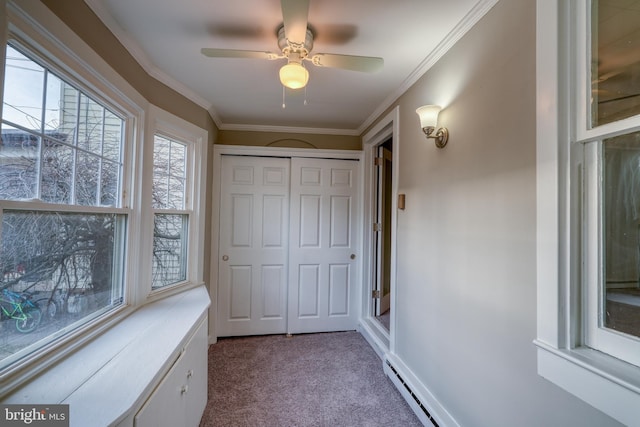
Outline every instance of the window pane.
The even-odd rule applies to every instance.
[[[35,343],[39,347],[54,339],[53,335],[64,328],[71,330],[105,311],[121,305],[123,301],[122,271],[124,251],[124,240],[125,216],[111,214],[79,214],[27,211],[4,211],[2,219],[2,236],[0,242],[0,267],[3,273],[0,278],[2,326],[0,333],[0,367],[4,367],[28,351],[35,351],[34,347],[26,348]]]
[[[85,152],[79,151],[76,159],[75,184],[75,188],[76,204],[83,205],[92,206],[97,204],[98,192],[98,182],[100,178],[100,160],[98,157]]]
[[[154,158],[153,181],[153,193],[152,208],[166,208],[168,203],[169,185],[168,181],[170,156],[170,141],[156,135],[154,141]]]
[[[47,72],[47,82],[45,106],[45,130],[57,130],[60,125],[60,111],[62,104],[62,92],[63,82],[53,74]]]
[[[120,165],[114,162],[103,160],[102,163],[100,186],[100,198],[101,196],[100,204],[103,206],[116,206],[117,204],[119,183],[118,179],[120,175]]]
[[[152,286],[154,289],[182,281],[186,280],[186,265],[187,233],[188,215],[172,215],[156,214],[154,220],[153,261],[153,279]]]
[[[61,91],[62,103],[59,112],[59,124],[58,131],[65,136],[65,140],[70,144],[75,144],[78,122],[78,109],[80,93],[79,91],[68,84],[62,82],[61,87]],[[53,122],[53,117],[48,121]]]
[[[186,156],[186,146],[183,144],[175,142],[172,142],[171,147],[171,175],[177,177],[181,178],[185,176]]]
[[[94,206],[118,206],[119,201],[122,166],[122,148],[124,120],[93,99],[27,57],[11,45],[7,45],[7,53],[4,106],[2,120],[2,143],[0,147],[0,176],[4,178],[0,184],[0,198],[15,200],[36,199],[51,203]],[[45,107],[44,116],[45,126],[41,127],[43,101]]]
[[[603,292],[604,315],[602,317],[605,327],[640,337],[640,165],[640,132],[604,140],[604,191],[605,285]]]
[[[78,147],[91,152],[100,154],[102,151],[103,122],[104,108],[91,99],[84,95],[80,96],[80,105],[78,125]]]
[[[3,109],[3,120],[9,121],[30,130],[40,130],[41,128],[45,70],[40,66],[26,57],[10,46],[7,46],[6,55]]]
[[[43,156],[41,178],[41,197],[43,201],[54,203],[67,204],[71,203],[71,194],[73,178],[73,173],[74,151],[69,147],[53,142],[45,141],[45,146],[43,152]]]
[[[36,136],[2,124],[0,151],[0,198],[12,200],[23,199],[32,199],[37,197],[37,180],[39,164],[40,146],[40,138]]]
[[[167,208],[172,209],[184,209],[185,204],[184,201],[184,186],[185,182],[183,178],[171,176],[169,179],[169,199],[167,203]]]
[[[111,160],[118,161],[120,158],[120,154],[122,138],[122,133],[123,121],[108,110],[105,110],[104,130],[103,151],[102,155]]]
[[[154,142],[154,166],[153,195],[152,206],[157,209],[185,209],[185,193],[186,147],[184,144],[161,137],[156,134]]]
[[[640,114],[640,57],[638,53],[640,46],[640,1],[636,0],[623,1],[615,0],[599,0],[593,2],[592,23],[592,126],[597,126],[632,116]]]

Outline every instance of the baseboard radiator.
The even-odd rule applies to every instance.
[[[389,360],[385,360],[386,364],[393,374],[398,382],[402,385],[403,389],[398,390],[404,395],[405,399],[409,398],[414,400],[417,406],[424,414],[429,422],[436,427],[440,427],[436,421],[427,409],[420,400],[418,396],[412,391],[410,386],[406,383],[402,377],[390,362]]]

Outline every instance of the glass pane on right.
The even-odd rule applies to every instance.
[[[640,0],[592,0],[592,80],[591,109],[592,127],[594,127],[640,114],[640,37]]]
[[[602,300],[602,326],[624,333],[640,337],[640,132],[637,132],[604,140],[604,162],[603,175],[604,205],[603,209],[604,219],[604,282]]]
[[[153,256],[152,277],[152,288],[155,289],[180,282],[186,280],[186,272],[187,268],[186,261],[188,219],[188,215],[174,215],[156,214],[154,220]]]

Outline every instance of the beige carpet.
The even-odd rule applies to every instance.
[[[346,332],[297,335],[289,339],[283,335],[221,339],[209,348],[209,399],[200,427],[206,427],[276,427],[303,426],[336,427],[378,426],[409,427],[422,425],[382,370],[382,362],[358,332]]]

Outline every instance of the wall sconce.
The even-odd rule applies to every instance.
[[[438,115],[442,107],[435,105],[425,105],[417,109],[416,112],[420,118],[421,127],[427,138],[435,139],[435,145],[439,148],[443,148],[447,144],[449,133],[447,128],[443,127],[439,128],[436,133],[432,135],[437,124]]]

